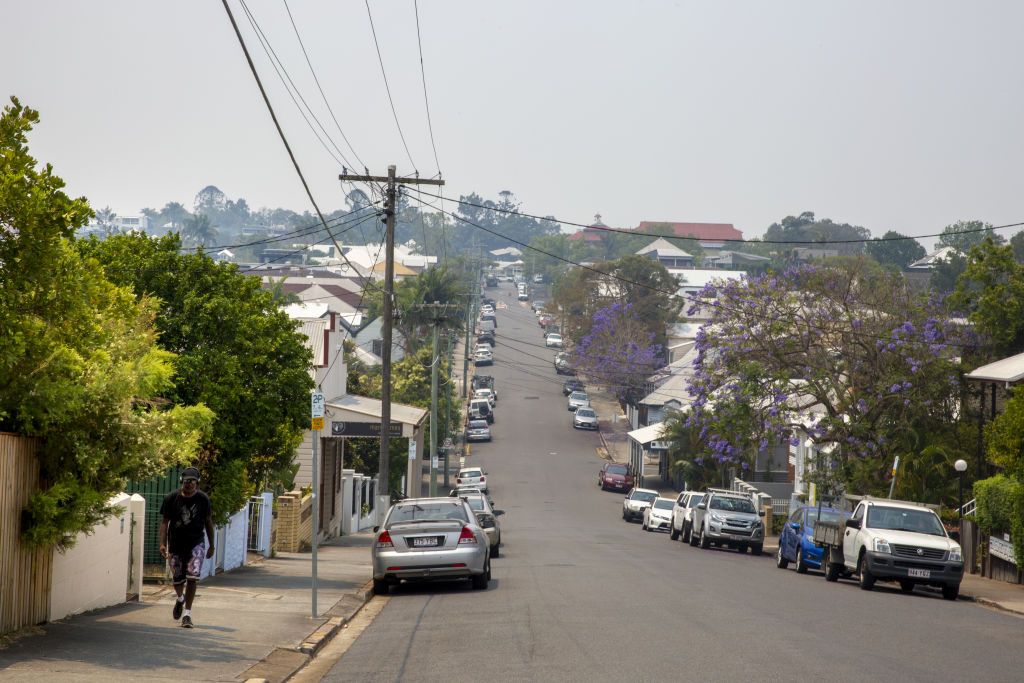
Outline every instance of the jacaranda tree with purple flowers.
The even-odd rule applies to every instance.
[[[590,330],[580,338],[573,350],[573,360],[578,372],[584,373],[590,382],[605,387],[621,400],[627,397],[632,390],[643,386],[647,377],[663,364],[661,345],[657,344],[649,324],[642,319],[631,303],[617,302],[595,312]]]
[[[862,259],[849,259],[825,266],[798,266],[783,272],[710,285],[699,295],[690,312],[710,314],[697,339],[699,354],[690,388],[696,398],[687,424],[699,429],[710,457],[742,467],[753,467],[757,453],[778,444],[809,438],[826,455],[816,473],[822,483],[864,493],[885,491],[893,455],[913,456],[923,433],[936,437],[955,423],[959,378],[954,358],[960,355],[965,332],[951,324],[937,298],[922,298],[910,291],[902,278],[871,267]]]

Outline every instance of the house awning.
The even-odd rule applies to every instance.
[[[1024,352],[980,367],[965,375],[968,380],[1001,383],[1008,387],[1018,383],[1024,378]]]
[[[627,434],[630,439],[641,445],[646,445],[661,439],[664,422],[657,423],[633,430]]]
[[[328,423],[336,422],[381,422],[382,400],[352,395],[346,395],[326,401]],[[398,422],[402,424],[402,437],[415,437],[415,429],[423,427],[430,412],[425,409],[392,402],[390,416],[392,423]]]

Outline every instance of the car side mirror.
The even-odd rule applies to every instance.
[[[800,530],[800,524],[798,523],[790,523],[789,525],[793,530],[798,531]]]
[[[373,532],[375,533],[379,532],[380,527],[378,526],[374,526],[373,528]]]
[[[856,519],[848,519],[845,523],[845,527],[853,529],[860,529],[861,525],[860,521]]]
[[[708,508],[707,507],[705,503],[701,503],[697,505],[697,509],[701,510],[705,510]]]

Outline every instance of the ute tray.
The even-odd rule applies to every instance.
[[[842,543],[841,523],[836,522],[818,521],[815,525],[814,530],[813,539],[816,544],[823,546],[840,547]]]

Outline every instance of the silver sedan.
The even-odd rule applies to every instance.
[[[574,412],[573,423],[573,428],[591,429],[598,430],[598,418],[596,413],[591,407],[580,407]]]
[[[377,538],[372,550],[373,588],[375,594],[387,594],[391,586],[405,580],[424,580],[469,578],[474,589],[486,589],[490,579],[490,543],[487,535],[469,504],[462,498],[433,498],[407,499],[394,504],[389,510],[382,527],[376,528]]]

